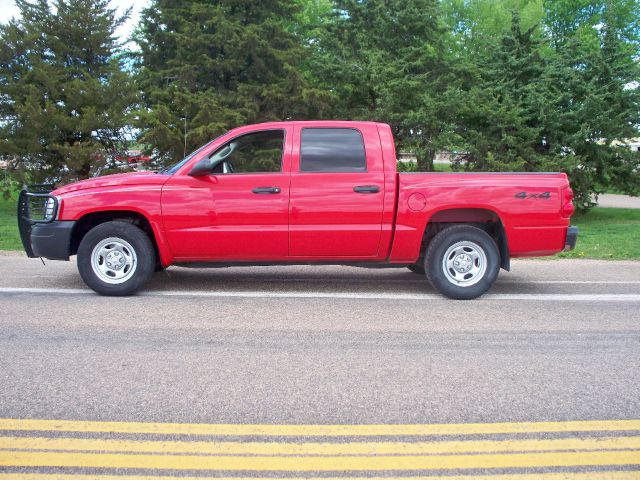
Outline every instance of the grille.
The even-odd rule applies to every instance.
[[[58,204],[56,197],[47,193],[35,193],[30,190],[24,189],[20,195],[18,209],[19,216],[29,223],[37,223],[50,222],[54,220],[57,212]]]
[[[47,223],[51,222],[56,218],[58,207],[58,201],[55,196],[48,194],[54,187],[51,185],[41,185],[31,185],[20,192],[17,209],[17,217],[20,236],[26,252],[29,257],[34,257],[30,238],[32,225],[39,223]]]

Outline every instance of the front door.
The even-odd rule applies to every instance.
[[[169,245],[176,260],[229,261],[241,261],[286,259],[288,252],[288,227],[289,171],[292,132],[289,127],[279,129],[254,131],[234,137],[215,150],[210,157],[214,166],[210,175],[195,177],[187,175],[174,175],[163,187],[162,199],[163,219]]]

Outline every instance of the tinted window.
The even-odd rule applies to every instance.
[[[280,172],[282,163],[284,139],[284,130],[271,130],[251,133],[235,138],[220,148],[210,157],[213,165],[213,173],[265,173]]]
[[[363,139],[362,135],[358,130],[342,128],[304,128],[301,135],[301,172],[366,172],[366,159]]]

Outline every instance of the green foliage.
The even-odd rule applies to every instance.
[[[506,30],[499,24],[481,25],[485,9],[470,9],[468,5],[483,5],[483,2],[447,2],[448,22],[453,30],[458,72],[459,95],[454,123],[458,136],[457,149],[466,152],[458,158],[454,168],[469,170],[521,171],[565,171],[570,177],[579,209],[589,209],[595,196],[611,187],[629,194],[638,194],[640,187],[640,157],[618,141],[637,137],[640,123],[640,90],[636,82],[640,75],[638,40],[640,10],[636,0],[603,1],[598,3],[575,0],[563,0],[546,3],[540,23],[523,29],[517,9],[513,11],[510,30]],[[522,2],[520,12],[540,12],[536,2]],[[504,5],[517,5],[507,0],[492,3],[498,13]]]
[[[377,120],[391,124],[399,149],[416,154],[419,170],[434,170],[433,157],[438,150],[461,152],[452,168],[473,171],[564,171],[570,176],[579,209],[589,209],[598,193],[610,190],[630,194],[640,193],[640,153],[630,151],[621,141],[640,136],[640,0],[631,0],[245,0],[153,0],[144,12],[134,37],[139,47],[125,67],[113,34],[120,22],[105,0],[56,0],[51,7],[46,0],[17,0],[22,17],[0,27],[0,156],[9,162],[13,180],[72,179],[86,177],[126,146],[125,128],[138,127],[139,139],[161,164],[175,161],[224,131],[243,124],[274,120],[318,118]],[[126,69],[135,70],[133,81]]]
[[[637,195],[640,191],[640,154],[631,151],[618,141],[639,136],[640,114],[640,86],[636,83],[640,77],[640,64],[637,59],[640,54],[640,4],[635,0],[618,0],[585,3],[581,1],[554,2],[547,5],[551,34],[549,40],[554,47],[547,79],[548,83],[558,85],[558,99],[549,121],[552,151],[557,157],[561,157],[563,166],[570,176],[577,194],[576,199],[580,208],[590,208],[592,195],[614,188],[628,194]]]
[[[541,118],[547,112],[549,95],[544,77],[546,64],[538,49],[538,42],[533,36],[536,26],[522,32],[518,15],[514,13],[510,30],[502,35],[497,43],[476,53],[473,61],[477,63],[468,69],[471,74],[470,81],[461,89],[463,98],[458,125],[460,136],[466,144],[465,152],[457,157],[454,163],[468,170],[483,171],[536,171],[545,165],[546,137]]]
[[[419,172],[418,167],[416,162],[410,162],[398,161],[397,164],[397,171],[402,172]]]
[[[432,161],[436,151],[443,146],[448,127],[449,111],[447,89],[448,71],[445,59],[444,29],[439,20],[438,5],[435,0],[337,0],[331,15],[323,19],[322,28],[311,31],[315,37],[306,39],[312,54],[308,67],[317,87],[334,95],[336,104],[331,117],[382,121],[390,124],[401,148],[413,151],[417,155],[420,168],[432,170]]]
[[[443,20],[447,25],[449,31],[454,37],[449,45],[462,45],[466,48],[482,50],[482,44],[488,41],[490,42],[509,32],[512,27],[512,18],[514,13],[518,14],[522,28],[526,31],[542,23],[545,14],[543,0],[441,0],[441,9]],[[536,35],[540,35],[540,31],[535,31]]]
[[[295,0],[293,9],[294,13],[287,25],[287,30],[295,33],[301,39],[303,43],[307,40],[317,37],[325,26],[325,24],[330,18],[333,7],[333,0]]]
[[[142,19],[136,38],[141,50],[137,58],[138,80],[143,93],[144,105],[139,114],[139,125],[142,129],[141,141],[154,147],[157,154],[164,162],[174,161],[228,129],[244,124],[321,115],[324,94],[308,88],[303,75],[298,68],[303,56],[302,46],[287,24],[296,12],[293,2],[278,0],[255,2],[250,0],[218,1],[192,0],[188,1],[156,0],[142,12]]]
[[[51,7],[45,0],[32,1],[16,0],[21,18],[0,26],[0,139],[0,156],[8,160],[20,180],[30,177],[32,181],[54,181],[84,178],[125,144],[123,136],[125,128],[128,124],[127,113],[135,98],[133,86],[116,53],[118,46],[114,38],[114,30],[126,19],[116,17],[107,0],[56,0]]]

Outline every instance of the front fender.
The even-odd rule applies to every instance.
[[[59,216],[60,220],[80,222],[89,215],[102,214],[107,216],[112,215],[114,219],[120,216],[126,216],[128,212],[145,219],[153,231],[161,262],[165,267],[170,265],[173,261],[173,257],[167,243],[162,221],[161,200],[161,185],[138,185],[134,187],[113,189],[91,189],[74,191],[61,196],[62,201]]]

